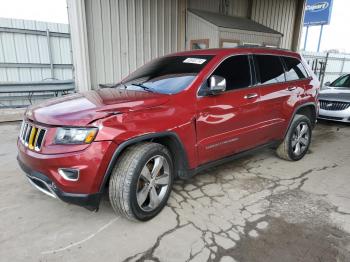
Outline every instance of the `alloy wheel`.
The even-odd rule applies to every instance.
[[[299,156],[304,153],[306,149],[307,149],[310,142],[310,131],[308,125],[304,122],[300,122],[296,127],[292,135],[292,137],[291,144],[294,155]]]
[[[138,179],[136,196],[137,194],[137,202],[139,207],[143,210],[148,212],[152,211],[158,207],[164,198],[168,189],[170,181],[170,171],[169,164],[165,157],[158,155],[154,156],[147,161],[142,170]]]

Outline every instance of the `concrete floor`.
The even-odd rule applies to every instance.
[[[106,197],[98,213],[93,213],[81,208],[52,199],[34,189],[25,179],[16,162],[16,138],[20,124],[0,125],[0,133],[1,141],[0,156],[0,261],[145,261],[245,261],[250,262],[259,261],[350,261],[350,126],[346,125],[322,122],[316,128],[309,154],[300,162],[289,162],[278,159],[272,150],[266,150],[259,153],[204,172],[189,181],[177,181],[168,205],[159,216],[147,223],[133,223],[114,215]]]

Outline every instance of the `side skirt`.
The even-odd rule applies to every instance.
[[[183,176],[181,176],[181,179],[188,179],[201,172],[207,169],[226,163],[243,157],[254,153],[263,149],[276,147],[277,146],[282,142],[278,140],[279,141],[273,141],[256,147],[242,152],[238,153],[210,162],[204,164],[199,166],[196,168],[188,170],[187,174]]]

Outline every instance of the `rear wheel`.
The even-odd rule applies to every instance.
[[[300,115],[296,114],[294,118],[288,131],[283,142],[279,146],[277,149],[277,155],[282,158],[286,160],[295,161],[299,160],[304,157],[307,152],[311,142],[312,131],[312,127],[310,119],[304,115]]]
[[[162,210],[166,204],[173,184],[173,166],[172,159],[168,150],[162,145],[155,143],[143,143],[128,147],[118,160],[112,174],[109,186],[109,194],[111,205],[116,212],[130,219],[145,221],[150,219],[157,215]]]

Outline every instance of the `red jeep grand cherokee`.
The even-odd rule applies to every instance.
[[[188,178],[202,170],[235,158],[252,150],[266,146],[276,147],[279,157],[289,160],[299,160],[306,154],[311,140],[311,133],[318,111],[318,100],[319,82],[300,56],[294,52],[261,48],[234,48],[226,49],[201,50],[174,54],[154,60],[140,68],[116,85],[84,93],[57,98],[29,108],[26,112],[18,140],[18,161],[33,186],[50,196],[94,210],[98,209],[101,196],[108,188],[110,201],[114,210],[130,219],[147,220],[157,215],[166,204],[175,178]]]

